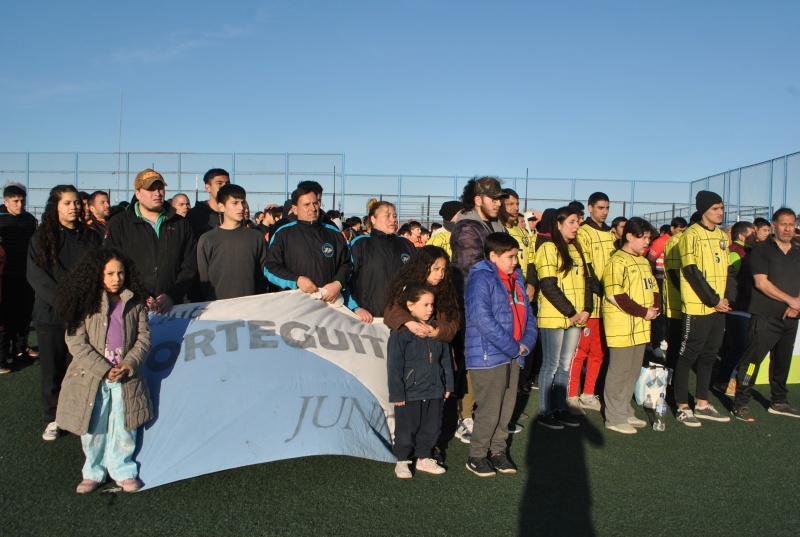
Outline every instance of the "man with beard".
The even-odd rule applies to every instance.
[[[485,258],[484,243],[488,235],[495,232],[507,233],[505,226],[498,220],[501,204],[507,196],[503,191],[498,178],[486,176],[469,180],[465,186],[461,198],[463,209],[456,222],[450,239],[454,281],[462,308],[462,317],[460,326],[465,327],[465,320],[463,316],[463,298],[470,269]],[[475,399],[470,377],[464,362],[464,330],[462,329],[452,342],[454,353],[458,364],[461,401],[459,412],[460,423],[454,435],[465,443],[470,443],[472,434]]]

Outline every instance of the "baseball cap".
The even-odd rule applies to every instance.
[[[161,181],[166,188],[167,184],[164,180],[161,174],[152,169],[148,168],[137,174],[134,183],[134,189],[137,190],[150,188],[156,181]]]
[[[495,199],[509,198],[508,194],[504,194],[500,183],[496,178],[490,177],[484,177],[477,180],[475,184],[475,195],[483,195]]]

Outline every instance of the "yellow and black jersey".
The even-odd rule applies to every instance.
[[[536,253],[535,264],[538,280],[554,277],[558,279],[558,286],[577,311],[582,311],[585,300],[586,285],[584,264],[582,258],[573,244],[569,244],[569,252],[575,266],[565,275],[561,270],[561,257],[554,242],[548,241],[540,246]],[[540,292],[538,296],[538,328],[544,328],[565,329],[570,327],[569,319],[565,316]]]
[[[624,294],[639,305],[648,308],[655,304],[654,295],[657,291],[656,282],[649,262],[645,257],[633,255],[621,250],[613,254],[605,268],[603,280],[605,295],[602,308],[603,327],[608,347],[627,347],[649,343],[651,324],[649,320],[626,313],[609,299],[617,295]]]
[[[583,254],[587,264],[591,264],[598,281],[602,283],[605,268],[611,256],[615,251],[614,244],[616,238],[612,230],[597,229],[588,221],[580,226],[577,235]],[[595,300],[595,306],[591,316],[593,318],[600,318],[602,310],[602,300]]]
[[[671,270],[679,272],[681,266],[680,245],[681,234],[672,236],[665,244],[664,251],[664,269],[665,273],[663,293],[663,310],[668,319],[681,319],[681,296],[679,288],[673,282],[670,276]]]
[[[691,315],[707,315],[715,312],[714,308],[703,303],[686,279],[684,272],[684,268],[694,265],[711,288],[721,297],[725,295],[730,260],[727,234],[718,226],[712,231],[695,222],[681,236],[680,244],[681,268],[680,289],[682,304],[682,312]]]
[[[511,236],[518,242],[520,248],[518,253],[519,267],[521,268],[523,276],[527,275],[527,267],[529,263],[533,240],[528,231],[518,226],[513,226],[506,229]]]

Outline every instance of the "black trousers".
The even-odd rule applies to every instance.
[[[693,365],[697,363],[696,371],[697,377],[695,398],[701,400],[708,400],[708,395],[714,363],[724,335],[725,323],[725,315],[715,312],[707,315],[682,315],[683,327],[679,355],[673,377],[675,400],[678,405],[688,404],[688,391],[689,375]]]
[[[44,417],[45,422],[55,422],[56,410],[62,382],[72,358],[65,341],[65,330],[60,326],[45,325],[35,324],[38,339],[41,374],[41,393]]]
[[[748,343],[741,361],[737,378],[737,384],[734,407],[739,408],[746,405],[749,401],[751,388],[755,382],[761,362],[770,352],[769,376],[772,404],[786,403],[788,377],[798,325],[798,319],[783,319],[752,314],[748,331]]]
[[[427,400],[408,401],[402,406],[395,406],[395,436],[393,451],[399,461],[410,460],[412,451],[418,459],[431,457],[433,449],[438,439],[440,432],[440,416],[444,398],[436,398]]]
[[[668,348],[666,356],[666,366],[674,371],[675,370],[680,352],[680,347],[683,334],[683,323],[682,319],[677,319],[667,318],[667,338]]]
[[[28,347],[28,338],[30,329],[32,312],[35,298],[34,291],[25,279],[2,278],[2,300],[0,304],[0,324],[4,329],[0,334],[0,360],[15,356],[26,351]]]
[[[728,382],[735,372],[741,361],[749,339],[749,330],[750,318],[740,315],[735,315],[729,313],[725,315],[726,322],[725,335],[723,349],[721,356],[721,361],[717,377],[717,382]]]

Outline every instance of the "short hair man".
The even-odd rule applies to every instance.
[[[97,190],[88,197],[88,206],[90,217],[86,222],[87,227],[95,231],[104,239],[107,232],[107,222],[110,216],[110,207],[109,196],[106,192]]]
[[[747,343],[748,327],[751,316],[748,311],[753,285],[753,279],[748,258],[755,238],[755,227],[751,222],[741,221],[734,224],[731,228],[732,241],[730,245],[730,263],[736,276],[737,288],[736,299],[730,303],[731,309],[725,316],[725,332],[720,364],[717,375],[717,381],[711,386],[715,390],[731,397],[735,396],[736,376],[736,370],[743,355]]]
[[[602,284],[604,271],[610,257],[615,251],[614,244],[616,237],[606,222],[610,208],[609,196],[602,192],[593,192],[588,199],[589,218],[582,223],[575,239],[580,243],[589,272],[594,295],[594,308],[585,328],[582,332],[570,372],[567,404],[573,414],[582,414],[584,409],[601,410],[599,396],[595,394],[596,383],[600,373],[606,351],[605,339],[602,322],[602,308],[604,289]],[[583,389],[580,388],[580,376],[585,363],[586,369]]]
[[[172,199],[170,203],[175,210],[177,214],[183,217],[186,217],[191,207],[190,199],[186,194],[180,193],[175,195]]]
[[[772,227],[769,221],[766,218],[756,217],[753,222],[756,230],[755,242],[763,242],[767,240],[770,234],[771,228]]]
[[[197,259],[201,293],[204,300],[214,300],[234,298],[262,293],[266,291],[266,281],[264,277],[264,264],[266,260],[267,245],[261,233],[244,225],[246,192],[243,187],[233,184],[226,184],[220,188],[217,194],[218,210],[223,216],[223,224],[203,235],[198,240]]]
[[[769,376],[771,392],[769,413],[800,418],[800,411],[787,402],[787,383],[800,314],[800,246],[793,243],[797,216],[791,209],[781,208],[774,213],[772,220],[774,235],[763,242],[755,244],[749,258],[755,286],[750,300],[749,311],[752,315],[748,329],[748,342],[739,368],[733,414],[737,419],[748,422],[755,421],[748,407],[751,387],[755,383],[759,366],[769,352],[770,356]]]
[[[292,209],[296,216],[296,220],[277,228],[272,235],[265,265],[265,274],[271,283],[281,289],[299,289],[308,294],[317,294],[323,301],[331,303],[337,299],[350,277],[353,267],[347,243],[339,230],[334,225],[320,222],[320,196],[308,186],[298,186],[291,196]]]
[[[219,168],[214,168],[209,170],[205,173],[203,178],[205,190],[208,192],[209,198],[207,201],[199,202],[193,207],[189,209],[186,216],[197,239],[203,234],[220,225],[222,216],[217,210],[218,207],[217,196],[219,189],[226,184],[230,183],[230,175],[226,170]]]
[[[127,210],[110,220],[105,245],[123,250],[130,256],[140,273],[144,287],[148,294],[146,305],[149,310],[158,313],[166,312],[173,304],[182,302],[197,274],[196,257],[196,242],[188,220],[177,215],[174,208],[164,202],[166,182],[158,172],[148,168],[137,174],[134,182],[135,202],[128,206]]]
[[[722,415],[707,401],[713,366],[724,335],[725,321],[724,313],[730,311],[730,304],[736,297],[736,282],[730,262],[727,237],[720,227],[724,220],[724,206],[722,198],[714,192],[701,191],[696,194],[696,205],[699,221],[693,224],[682,234],[679,246],[681,258],[680,273],[680,288],[683,329],[679,355],[673,377],[674,394],[677,407],[677,420],[690,427],[697,427],[701,425],[700,419],[721,422],[731,421],[729,417]],[[689,374],[696,362],[697,378],[694,412],[689,406],[688,394]]]
[[[3,190],[4,203],[0,208],[0,237],[6,258],[2,279],[2,286],[0,306],[0,323],[4,328],[0,333],[0,369],[4,368],[5,361],[10,358],[36,358],[38,353],[29,349],[28,340],[35,296],[26,276],[28,250],[31,238],[38,225],[36,218],[25,210],[27,193],[23,185],[16,183],[8,183]]]

